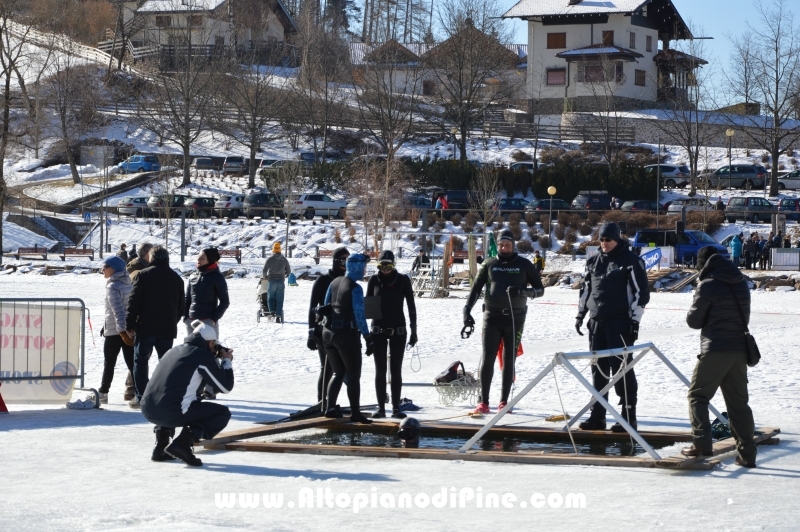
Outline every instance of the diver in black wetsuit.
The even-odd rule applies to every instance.
[[[331,305],[332,309],[326,320],[323,330],[323,340],[328,358],[333,368],[334,376],[329,383],[326,417],[343,417],[336,401],[346,374],[347,378],[347,390],[351,411],[350,421],[365,423],[372,423],[360,411],[360,379],[362,362],[359,332],[364,336],[366,343],[366,353],[368,357],[374,353],[374,343],[371,337],[365,316],[363,291],[358,282],[363,279],[369,256],[362,254],[355,254],[348,257],[346,263],[346,274],[333,280],[326,293],[325,305]]]
[[[494,363],[501,339],[504,343],[501,400],[498,406],[498,411],[506,406],[514,377],[514,368],[517,348],[522,334],[527,310],[526,297],[540,297],[545,293],[538,271],[532,263],[515,252],[513,234],[507,229],[501,233],[498,243],[499,256],[487,259],[476,279],[464,308],[464,326],[471,327],[475,323],[470,313],[485,284],[487,288],[484,300],[483,355],[480,374],[481,391],[481,400],[474,412],[482,414],[489,413],[489,394],[494,371]]]
[[[371,331],[375,344],[374,360],[376,367],[375,386],[379,409],[372,418],[386,418],[384,403],[386,394],[387,348],[389,352],[391,387],[392,417],[401,419],[407,416],[399,410],[400,405],[402,382],[402,365],[407,333],[403,305],[404,299],[408,307],[410,326],[409,346],[413,346],[417,343],[416,324],[416,310],[411,282],[408,276],[400,274],[395,268],[395,256],[390,250],[384,250],[379,259],[379,273],[372,276],[368,282],[367,297],[374,296],[380,297],[381,319],[373,319]]]
[[[323,305],[328,288],[334,279],[345,274],[345,264],[350,252],[344,247],[339,247],[332,253],[333,263],[328,273],[318,278],[313,284],[309,308],[309,330],[307,346],[311,351],[318,351],[321,369],[317,387],[317,395],[318,401],[322,401],[322,413],[328,409],[325,399],[327,385],[333,376],[333,370],[327,356],[322,338],[322,324],[318,322],[317,315],[315,309],[319,306]]]

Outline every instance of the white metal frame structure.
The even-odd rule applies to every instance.
[[[487,432],[546,376],[558,365],[562,366],[578,380],[590,393],[592,397],[587,405],[568,421],[562,430],[569,431],[571,426],[580,419],[582,415],[590,409],[595,402],[599,402],[643,449],[655,460],[661,460],[660,456],[644,439],[608,402],[603,396],[630,370],[649,352],[653,352],[688,388],[691,382],[649,341],[648,343],[622,348],[594,351],[587,351],[567,353],[560,352],[556,353],[548,365],[524,388],[516,395],[509,400],[506,406],[493,417],[467,442],[459,449],[459,453],[465,453],[470,450],[479,439]],[[588,359],[594,361],[600,358],[615,356],[626,356],[635,355],[631,361],[623,365],[602,390],[597,391],[573,365],[570,360]],[[709,404],[709,409],[720,419],[727,421],[713,405]]]

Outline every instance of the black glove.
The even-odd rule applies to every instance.
[[[307,344],[308,349],[314,351],[318,349],[317,341],[313,329],[311,329],[310,328],[308,337]]]
[[[639,333],[639,322],[631,319],[630,324],[629,335],[631,343],[635,343],[638,339]]]
[[[471,309],[469,307],[465,306],[463,310],[463,323],[465,327],[474,327],[475,323],[475,322],[470,313]]]
[[[583,319],[577,317],[576,321],[575,328],[577,332],[580,336],[584,336],[584,335],[581,330],[583,323]]]
[[[371,356],[374,353],[375,349],[374,339],[370,336],[365,337],[366,348],[365,352],[367,356]]]
[[[411,329],[411,333],[409,337],[408,346],[412,347],[418,342],[418,338],[416,333],[416,329]]]

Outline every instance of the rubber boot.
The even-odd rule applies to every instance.
[[[373,420],[374,419],[379,419],[386,418],[386,412],[384,407],[380,407],[378,411],[372,415]]]
[[[167,454],[164,450],[169,444],[171,439],[174,435],[174,428],[166,427],[161,427],[155,426],[154,430],[156,441],[155,447],[152,453],[151,460],[153,461],[160,462],[174,460],[174,457]]]
[[[621,415],[631,426],[635,430],[637,429],[636,408],[635,406],[629,406],[627,409],[623,408]],[[621,424],[617,422],[612,426],[611,431],[614,432],[623,433],[627,431],[625,429]]]
[[[179,436],[173,439],[172,443],[166,447],[165,452],[171,456],[180,460],[190,466],[202,466],[202,461],[193,455],[193,449],[192,444],[194,437],[190,427],[183,427]]]
[[[605,412],[603,409],[603,414],[595,414],[600,410],[593,409],[591,414],[587,421],[583,422],[578,425],[581,430],[606,430]]]

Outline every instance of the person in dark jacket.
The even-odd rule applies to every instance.
[[[133,376],[137,396],[128,403],[133,408],[139,408],[141,398],[147,385],[149,372],[148,362],[153,349],[157,350],[159,361],[172,346],[174,339],[177,335],[177,325],[184,313],[184,284],[180,276],[170,268],[168,250],[162,246],[158,245],[151,248],[149,261],[151,265],[140,272],[133,284],[128,304],[126,320],[127,334],[135,339],[134,348],[134,369]]]
[[[186,289],[184,309],[184,321],[188,334],[192,334],[193,328],[190,322],[198,320],[211,326],[219,338],[219,322],[230,304],[227,283],[218,266],[219,253],[216,248],[211,247],[199,252],[196,263],[197,271],[189,278]]]
[[[774,249],[782,248],[783,246],[783,238],[782,231],[778,231],[776,235],[774,235],[771,239],[771,248],[776,248]]]
[[[317,399],[321,404],[321,409],[323,413],[327,410],[327,404],[325,400],[325,391],[329,382],[333,376],[333,370],[328,357],[322,337],[322,324],[318,321],[316,309],[323,304],[329,287],[333,280],[344,275],[346,270],[346,262],[349,252],[346,247],[342,246],[333,251],[332,258],[332,266],[328,273],[317,278],[313,284],[308,316],[309,330],[307,346],[310,350],[318,352],[320,360],[320,374],[317,385]]]
[[[186,338],[183,344],[170,349],[157,366],[141,400],[142,413],[147,420],[155,425],[156,445],[151,460],[162,461],[177,458],[192,466],[201,466],[202,462],[193,455],[192,443],[201,439],[211,439],[226,427],[231,416],[228,408],[219,404],[201,401],[200,392],[206,386],[210,386],[218,393],[229,393],[234,387],[234,376],[232,368],[233,350],[218,349],[216,335],[212,327],[195,320],[193,333]],[[181,433],[170,444],[169,440],[177,427],[182,427]]]
[[[693,302],[686,319],[689,327],[701,330],[701,353],[696,364],[688,393],[689,409],[693,439],[693,445],[682,450],[683,454],[689,456],[710,456],[712,452],[712,436],[708,406],[716,391],[721,388],[726,405],[731,431],[736,441],[738,454],[736,464],[746,467],[755,467],[757,450],[754,441],[754,421],[752,412],[748,404],[746,341],[744,337],[750,314],[750,292],[745,278],[740,271],[718,254],[717,250],[709,246],[698,251],[699,283],[695,291]]]
[[[526,298],[543,297],[544,289],[538,271],[531,262],[516,253],[513,234],[507,229],[501,233],[498,243],[499,255],[485,261],[473,285],[463,312],[464,327],[474,327],[475,322],[471,315],[471,311],[485,285],[483,324],[483,349],[480,373],[481,397],[475,412],[481,414],[489,413],[489,396],[495,361],[501,341],[503,342],[503,358],[501,400],[498,405],[498,412],[506,406],[515,374],[515,359],[524,326],[527,309]]]
[[[750,235],[745,241],[743,245],[743,249],[745,260],[745,267],[748,271],[754,269],[753,265],[755,261],[758,247],[754,238],[757,238],[757,235]]]
[[[415,272],[419,270],[422,265],[430,265],[430,259],[427,255],[424,247],[419,251],[419,255],[417,256],[412,264],[411,270]]]
[[[378,274],[372,276],[368,282],[366,297],[379,297],[381,317],[372,321],[371,335],[374,339],[375,347],[374,359],[376,368],[375,387],[379,409],[372,418],[386,418],[384,403],[386,396],[387,352],[389,357],[391,389],[392,417],[399,419],[407,417],[400,410],[402,383],[402,364],[407,336],[406,323],[403,307],[404,300],[408,308],[410,327],[409,346],[413,346],[418,342],[417,333],[416,310],[411,282],[408,276],[400,274],[395,268],[395,256],[390,250],[384,250],[379,257]]]
[[[136,277],[141,270],[143,270],[149,266],[149,255],[153,245],[149,243],[144,243],[137,249],[137,256],[128,262],[126,268],[127,271],[131,277],[132,281],[135,281]]]
[[[126,247],[127,247],[125,243],[121,243],[118,252],[117,251],[116,256],[120,258],[125,263],[129,262],[128,261],[128,252],[126,251]]]
[[[362,362],[359,332],[365,337],[367,357],[374,353],[374,342],[371,337],[365,316],[363,291],[358,282],[363,279],[369,256],[362,254],[355,254],[348,257],[346,263],[346,274],[333,280],[326,293],[325,305],[331,305],[331,311],[326,320],[323,330],[323,342],[335,375],[328,384],[327,410],[324,417],[334,418],[343,417],[336,401],[346,374],[347,377],[347,390],[351,411],[350,421],[365,423],[372,423],[360,411],[360,381]]]
[[[644,262],[632,252],[627,241],[621,238],[617,223],[609,222],[602,225],[599,230],[600,248],[601,252],[587,261],[576,320],[576,331],[583,337],[581,329],[585,318],[589,313],[588,325],[590,349],[594,351],[632,346],[638,338],[639,325],[649,298],[649,286]],[[633,428],[637,429],[636,410],[638,387],[634,371],[630,369],[615,385],[615,390],[620,399],[619,404],[624,406],[622,416]],[[620,371],[623,359],[619,356],[597,358],[597,364],[592,366],[593,385],[597,391],[602,390],[608,383],[609,377]],[[589,419],[578,426],[585,430],[606,430],[606,409],[595,401]],[[620,424],[616,423],[611,430],[615,432],[626,432]]]

